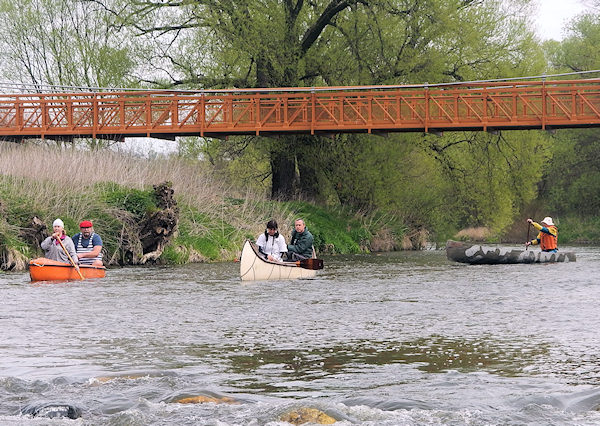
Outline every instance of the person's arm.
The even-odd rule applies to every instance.
[[[94,258],[98,257],[102,249],[102,241],[100,237],[96,234],[94,234],[92,239],[90,242],[93,246],[93,247],[92,251],[85,253],[78,253],[77,255],[79,259],[84,258]],[[78,237],[81,238],[81,236]]]
[[[79,259],[77,254],[75,248],[74,244],[70,237],[66,237],[63,244],[64,244],[67,251],[75,263],[77,264],[79,263]]]
[[[286,241],[285,243],[285,239],[281,234],[278,239],[279,253],[284,253],[288,251]]]
[[[557,231],[555,227],[549,228],[535,222],[531,223],[536,229],[542,233],[548,234],[553,236],[556,237],[557,235]]]
[[[310,236],[311,235],[308,235],[303,238],[301,238],[297,241],[295,245],[288,245],[288,250],[300,254],[306,251],[307,250],[312,248],[312,244],[313,240]]]
[[[97,245],[93,247],[92,251],[85,253],[78,253],[77,256],[79,259],[84,258],[97,258],[100,253],[102,249],[102,245]]]
[[[40,246],[42,249],[42,250],[46,251],[50,249],[52,242],[52,237],[47,237],[40,245]]]

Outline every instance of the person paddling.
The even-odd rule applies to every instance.
[[[68,263],[70,263],[69,254],[71,258],[76,264],[78,262],[74,244],[70,237],[65,233],[63,220],[57,218],[53,223],[53,234],[45,239],[40,245],[45,252],[45,257],[52,260]],[[63,250],[62,246],[64,246],[68,254]]]
[[[558,250],[557,244],[558,234],[557,226],[556,228],[551,217],[546,217],[541,221],[541,225],[529,218],[527,220],[528,223],[533,225],[539,232],[536,238],[525,243],[526,246],[539,244],[542,251],[545,252],[557,252]]]

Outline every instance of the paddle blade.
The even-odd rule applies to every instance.
[[[318,259],[311,258],[302,260],[296,262],[296,264],[303,268],[307,269],[316,270],[323,269],[323,259]]]

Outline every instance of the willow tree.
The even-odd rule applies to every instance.
[[[554,136],[553,153],[554,160],[547,169],[541,185],[541,196],[547,207],[558,214],[571,215],[578,218],[598,216],[600,205],[600,159],[598,155],[600,148],[600,131],[596,129],[566,129],[557,132]],[[600,43],[600,1],[595,0],[596,12],[579,15],[568,24],[567,37],[561,42],[555,42],[546,46],[550,52],[551,62],[554,67],[553,72],[570,72],[591,71],[600,69],[600,53],[597,48]],[[593,74],[583,74],[580,78],[597,77]]]
[[[109,23],[112,15],[97,5],[76,0],[24,0],[17,2],[6,0],[0,0],[0,72],[6,81],[38,85],[41,90],[49,90],[41,87],[49,85],[95,87],[125,87],[134,83],[131,74],[135,64],[134,53],[130,41],[123,32],[118,34],[111,30]]]
[[[155,68],[144,79],[160,86],[192,88],[314,86],[340,84],[413,83],[451,81],[502,74],[526,59],[520,46],[523,36],[511,23],[526,23],[526,18],[510,18],[515,10],[506,9],[504,5],[522,6],[529,0],[488,0],[317,0],[309,2],[302,0],[162,0],[92,0],[114,13],[120,28],[133,28],[140,37],[146,37],[155,46],[150,64]],[[273,142],[258,141],[267,148],[272,177],[271,195],[289,198],[298,193],[312,197],[320,192],[322,146],[327,145],[313,136],[288,136]]]

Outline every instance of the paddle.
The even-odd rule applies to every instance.
[[[297,263],[295,264],[305,269],[317,270],[322,269],[323,269],[323,260],[321,259],[309,258],[310,259],[305,259],[298,261],[294,262]]]
[[[527,234],[527,242],[531,241],[530,240],[530,233],[531,223],[528,223]],[[526,252],[528,249],[529,245],[526,245]]]
[[[68,252],[66,248],[59,237],[57,240],[60,244],[63,250],[67,256],[72,266],[75,268],[79,275],[82,281],[83,280],[85,279],[80,270],[78,266],[77,266]]]

